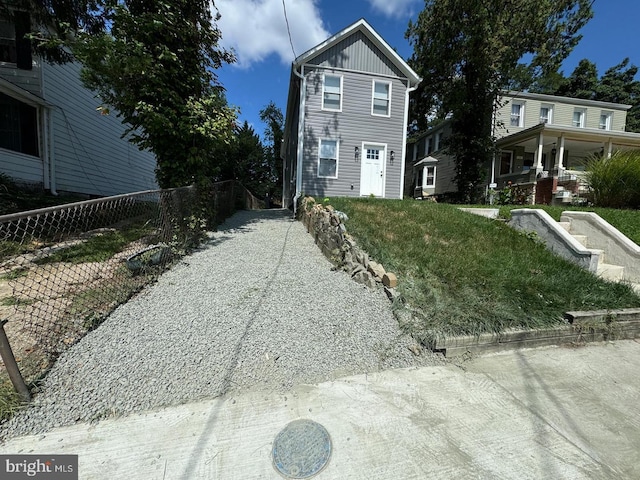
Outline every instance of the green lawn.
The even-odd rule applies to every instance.
[[[498,332],[510,327],[525,328],[538,328],[561,323],[565,311],[634,307],[640,306],[640,298],[626,285],[606,282],[573,264],[550,254],[542,244],[502,223],[459,211],[457,206],[405,200],[352,199],[331,198],[329,204],[348,214],[347,230],[373,258],[398,275],[400,292],[417,320],[402,326],[417,338],[426,343],[437,337],[488,332]]]

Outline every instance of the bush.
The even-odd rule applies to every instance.
[[[640,151],[616,151],[610,158],[594,157],[588,161],[586,169],[587,173],[586,179],[591,191],[592,201],[596,206],[616,208],[640,208],[640,190],[638,186],[640,182]]]

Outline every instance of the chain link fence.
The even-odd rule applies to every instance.
[[[97,327],[115,308],[153,280],[174,262],[199,244],[213,228],[239,208],[258,209],[261,203],[240,185],[233,181],[173,189],[141,192],[87,201],[15,214],[0,216],[0,320],[8,318],[5,329],[20,369],[28,381],[38,377],[50,364],[54,358],[92,329]]]

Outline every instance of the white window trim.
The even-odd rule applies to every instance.
[[[328,138],[321,138],[318,142],[317,165],[317,178],[338,179],[339,161],[339,143],[340,143],[338,139]],[[320,158],[321,150],[321,146],[323,141],[332,141],[336,143],[336,171],[335,176],[325,176],[320,174],[320,166],[321,156]]]
[[[541,104],[540,108],[542,111],[542,108],[547,108],[548,110],[548,121],[545,123],[549,125],[553,124],[553,118],[554,108],[553,104],[543,104],[545,103]],[[542,119],[540,114],[540,120],[542,124]]]
[[[511,104],[511,110],[509,114],[510,115],[509,126],[512,127],[516,128],[520,128],[524,127],[525,107],[525,102],[521,101],[512,101]],[[520,112],[519,116],[518,125],[514,125],[510,122],[513,118],[513,106],[515,105],[519,105],[520,107]]]
[[[576,128],[585,128],[586,122],[586,109],[584,108],[575,108],[572,115],[572,126]],[[575,125],[575,118],[574,118],[576,113],[580,113],[581,114],[580,121],[580,125]]]
[[[600,130],[607,131],[611,131],[612,127],[612,122],[613,112],[609,111],[601,111],[598,127]],[[602,125],[601,120],[603,116],[606,116],[605,129],[601,128]]]
[[[391,110],[392,88],[392,82],[390,81],[375,79],[373,79],[372,82],[371,107],[371,116],[384,117],[389,118],[391,115]],[[388,113],[384,114],[374,113],[375,86],[376,82],[377,83],[385,84],[389,86],[388,103]]]
[[[331,73],[323,73],[322,95],[321,102],[321,109],[324,111],[338,112],[342,112],[343,98],[343,75],[339,75]],[[339,94],[340,98],[340,105],[338,109],[330,108],[325,108],[325,79],[327,76],[340,78],[340,90]]]
[[[436,184],[436,171],[437,173],[436,165],[425,165],[423,168],[423,183],[422,187],[425,188],[434,188]],[[429,185],[427,182],[428,177],[427,173],[429,168],[433,168],[433,184]]]

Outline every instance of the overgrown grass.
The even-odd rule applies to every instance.
[[[405,200],[348,199],[336,198],[330,201],[334,207],[348,214],[347,230],[370,255],[400,277],[399,290],[417,320],[402,327],[426,344],[437,337],[502,331],[507,328],[539,328],[560,324],[565,311],[615,308],[640,306],[640,298],[626,285],[606,282],[573,264],[550,254],[543,245],[501,223],[459,211],[457,206]]]
[[[3,372],[0,375],[0,422],[9,418],[13,415],[24,405],[19,395],[15,390],[7,374]]]
[[[629,209],[620,209],[596,207],[556,206],[541,205],[521,206],[507,205],[509,206],[499,206],[500,210],[499,214],[501,218],[511,219],[511,210],[519,208],[539,208],[545,210],[553,218],[558,222],[563,211],[587,211],[596,213],[630,239],[640,245],[640,211]]]
[[[129,226],[125,228],[96,235],[92,237],[85,242],[66,248],[60,250],[46,257],[35,261],[35,263],[40,265],[58,262],[66,262],[76,264],[80,263],[105,261],[124,249],[127,244],[148,235],[152,232],[152,228],[146,224],[142,225],[138,224]]]

